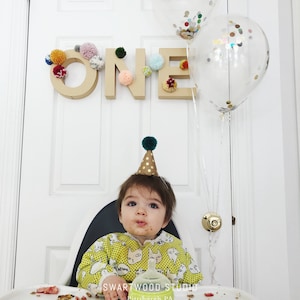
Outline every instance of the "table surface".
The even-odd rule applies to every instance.
[[[174,298],[180,300],[258,300],[255,297],[241,290],[229,287],[217,286],[194,286],[191,290],[187,287],[178,288],[174,289]],[[46,284],[41,284],[41,285],[20,289],[16,289],[11,291],[0,298],[0,300],[13,300],[17,299],[22,300],[59,300],[59,295],[65,295],[69,294],[73,295],[72,300],[96,299],[88,295],[86,290],[74,287],[56,285],[59,289],[58,294],[48,294],[36,293],[37,288],[50,286],[52,285]],[[149,294],[148,293],[147,298],[148,299]]]

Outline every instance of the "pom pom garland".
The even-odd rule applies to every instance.
[[[127,86],[130,85],[133,81],[133,77],[130,71],[126,70],[122,70],[122,72],[121,70],[118,77],[120,84]]]
[[[85,43],[80,46],[80,53],[85,59],[89,60],[94,56],[98,54],[98,53],[97,49],[95,45],[91,43]]]
[[[98,55],[98,51],[95,45],[91,43],[85,43],[81,45],[74,45],[74,51],[79,52],[83,58],[88,60],[92,69],[99,71],[104,68],[104,62],[100,56]],[[63,65],[67,58],[66,52],[58,49],[54,49],[50,54],[45,57],[45,62],[49,65],[55,64],[52,70],[53,75],[57,78],[62,79],[67,75],[67,71]]]
[[[66,59],[66,55],[64,51],[58,49],[54,49],[56,50],[51,51],[50,56],[50,60],[55,64],[59,65],[63,64]]]
[[[55,64],[51,67],[53,76],[60,79],[64,78],[67,74],[66,66],[73,62],[72,56],[77,56],[77,61],[81,61],[86,67],[90,66],[90,68],[99,71],[103,69],[105,64],[103,59],[98,54],[98,52],[94,44],[90,43],[85,43],[81,45],[74,45],[73,55],[70,50],[65,52],[59,49],[54,49],[49,55],[45,56],[45,62],[49,65]],[[144,77],[149,77],[152,75],[153,71],[157,71],[161,69],[165,63],[164,58],[160,53],[150,55],[149,64],[142,67],[142,70],[139,71],[144,73]],[[121,85],[128,86],[132,84],[134,80],[134,76],[132,74],[129,70],[121,70],[118,77],[119,82]],[[166,80],[162,82],[162,89],[169,93],[176,91],[177,87],[177,84],[174,78],[171,77]],[[120,47],[115,50],[115,54],[120,58],[125,57],[126,53],[125,49],[122,47]],[[179,68],[183,70],[188,69],[188,63],[187,59],[182,59],[179,64]],[[82,57],[89,61],[87,62],[79,57],[79,55],[74,53],[75,52],[79,52]],[[141,74],[139,72],[139,77]]]
[[[119,58],[124,58],[126,56],[126,52],[124,48],[122,47],[118,47],[115,51],[116,56]]]
[[[152,71],[150,67],[148,66],[144,66],[143,69],[143,73],[145,77],[150,77],[152,75]]]
[[[79,52],[80,52],[80,45],[75,45],[74,47],[74,51]]]
[[[56,78],[64,78],[67,74],[67,72],[65,68],[61,65],[58,65],[53,68],[53,73]]]
[[[158,141],[154,138],[156,137],[149,136],[145,137],[142,141],[142,145],[143,147],[147,152],[148,150],[152,151],[156,148],[157,142]]]
[[[163,67],[164,63],[164,59],[162,55],[158,54],[154,54],[150,57],[149,64],[149,65],[152,70],[157,71],[161,69]]]
[[[45,61],[48,65],[52,65],[53,63],[51,60],[50,55],[48,55],[45,57]]]
[[[89,62],[90,62],[90,64],[91,68],[99,71],[104,68],[104,62],[100,56],[96,55],[91,58]]]
[[[181,60],[180,63],[179,68],[180,66],[180,69],[184,70],[188,69],[189,65],[188,67],[188,61],[186,60]]]
[[[177,83],[174,78],[170,77],[169,78],[169,79],[162,83],[162,87],[164,91],[171,93],[176,91],[177,87]]]

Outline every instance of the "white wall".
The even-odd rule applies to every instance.
[[[261,83],[249,97],[245,104],[234,112],[232,121],[233,139],[233,200],[237,222],[243,223],[235,233],[239,244],[235,245],[236,255],[236,285],[251,291],[261,299],[297,299],[300,293],[298,281],[300,277],[300,235],[299,166],[297,112],[295,82],[295,74],[299,75],[299,60],[293,51],[292,37],[294,29],[298,30],[295,48],[299,52],[299,26],[293,26],[292,21],[299,22],[295,17],[300,16],[298,0],[291,1],[285,0],[271,1],[265,0],[229,1],[229,13],[236,12],[247,16],[257,22],[264,30],[269,40],[271,53],[269,69]],[[26,0],[16,0],[3,2],[0,13],[1,36],[6,46],[0,48],[3,64],[0,73],[1,84],[0,95],[0,233],[1,237],[0,258],[0,294],[13,287],[14,264],[15,232],[7,229],[14,227],[18,207],[19,173],[21,157],[26,42],[27,4]],[[251,240],[243,240],[244,232]],[[294,67],[295,60],[298,64],[296,71]]]

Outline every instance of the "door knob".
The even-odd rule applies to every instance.
[[[221,217],[217,214],[212,212],[209,212],[205,214],[202,219],[202,226],[203,226],[205,230],[212,232],[216,231],[220,229],[222,225],[222,221]]]

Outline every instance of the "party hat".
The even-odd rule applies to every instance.
[[[154,137],[148,136],[142,140],[142,145],[146,152],[141,163],[139,168],[136,174],[146,175],[150,176],[155,175],[153,176],[158,176],[158,174],[154,158],[152,151],[156,148],[157,142],[157,141]]]

